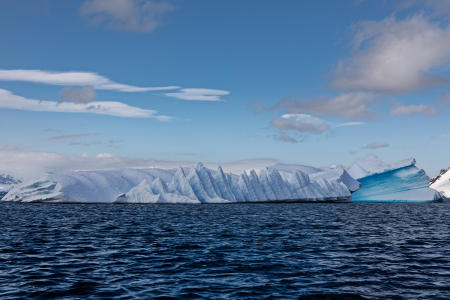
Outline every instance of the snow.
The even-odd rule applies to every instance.
[[[440,194],[428,187],[429,178],[424,171],[416,167],[416,163],[415,159],[408,159],[392,164],[387,164],[378,159],[376,156],[370,156],[363,160],[359,160],[354,165],[349,168],[348,173],[354,177],[362,184],[361,188],[352,194],[352,201],[359,202],[371,201],[384,202],[421,202],[432,201],[440,199]]]
[[[397,169],[417,164],[415,158],[410,158],[391,164],[386,163],[380,160],[377,156],[373,155],[369,155],[364,159],[356,161],[347,171],[354,178],[358,179],[366,177],[371,175],[383,173],[388,171]]]
[[[85,202],[130,203],[223,203],[246,202],[283,201],[350,201],[351,193],[359,187],[359,183],[355,180],[342,168],[326,169],[292,165],[285,165],[279,166],[280,170],[275,167],[266,168],[257,172],[253,170],[240,174],[224,173],[221,167],[216,170],[206,168],[200,162],[197,166],[166,170],[153,168],[145,169],[133,169],[98,171],[82,171],[48,175],[36,180],[15,186],[2,200],[9,201],[36,202],[72,202],[81,203]]]
[[[443,196],[450,199],[450,168],[445,171],[444,171],[437,177],[433,179],[430,188],[436,190]]]

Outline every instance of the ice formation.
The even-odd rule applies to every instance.
[[[328,169],[321,169],[296,165],[279,165],[256,172],[255,170],[238,175],[224,172],[220,167],[216,170],[208,169],[200,163],[195,167],[189,167],[167,170],[153,168],[149,169],[135,169],[96,171],[82,171],[48,175],[43,178],[16,186],[4,197],[4,201],[43,202],[78,202],[155,203],[222,203],[245,202],[283,201],[350,201],[351,193],[359,187],[359,183],[355,180],[342,168]]]
[[[362,187],[352,195],[352,201],[358,202],[363,201],[409,202],[421,202],[437,200],[441,198],[440,194],[428,186],[429,178],[424,171],[416,167],[416,160],[412,158],[404,160],[394,164],[387,164],[378,159],[376,156],[368,156],[366,159],[357,161],[348,169],[348,173],[362,184]]]
[[[430,180],[430,188],[431,188],[438,191],[442,196],[448,199],[450,199],[450,168],[446,169],[448,170],[441,170],[440,174],[436,177]]]
[[[8,174],[0,174],[0,199],[15,185],[20,183],[21,182],[20,180],[15,178]]]

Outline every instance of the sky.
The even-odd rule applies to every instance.
[[[374,153],[388,163],[415,156],[419,166],[432,176],[450,165],[450,93],[449,82],[450,60],[450,0],[412,0],[398,1],[366,0],[320,1],[118,0],[1,0],[0,5],[0,149],[0,165],[3,171],[22,175],[61,170],[158,166],[167,167],[198,162],[223,165],[233,171],[280,162],[322,166],[334,164],[349,165],[358,159]]]

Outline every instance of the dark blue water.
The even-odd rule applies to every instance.
[[[351,203],[347,204],[250,204],[222,205],[76,205],[0,203],[0,299],[35,298],[146,298],[168,297],[183,298],[298,298],[299,296],[325,294],[362,296],[371,299],[450,299],[450,203],[404,204]]]

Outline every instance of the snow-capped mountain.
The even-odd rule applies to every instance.
[[[440,174],[430,180],[430,187],[435,190],[437,190],[440,194],[446,198],[450,198],[450,168],[446,169],[445,171],[445,169],[441,170]]]
[[[297,168],[292,165],[288,169],[288,165],[264,169],[258,172],[253,170],[239,175],[224,172],[220,167],[216,170],[208,169],[200,163],[194,168],[189,167],[167,170],[153,168],[147,169],[134,169],[99,171],[83,171],[58,174],[51,174],[37,180],[16,186],[4,197],[4,201],[43,202],[104,202],[137,203],[221,203],[244,202],[282,201],[349,201],[351,197],[351,192],[359,187],[359,183],[348,175],[344,169]]]
[[[379,201],[420,202],[437,200],[441,198],[440,194],[428,186],[429,178],[423,170],[416,167],[416,161],[414,158],[408,159],[392,164],[388,164],[381,161],[378,157],[371,155],[365,159],[357,161],[348,169],[348,173],[362,184],[361,188],[352,195],[352,201]]]

